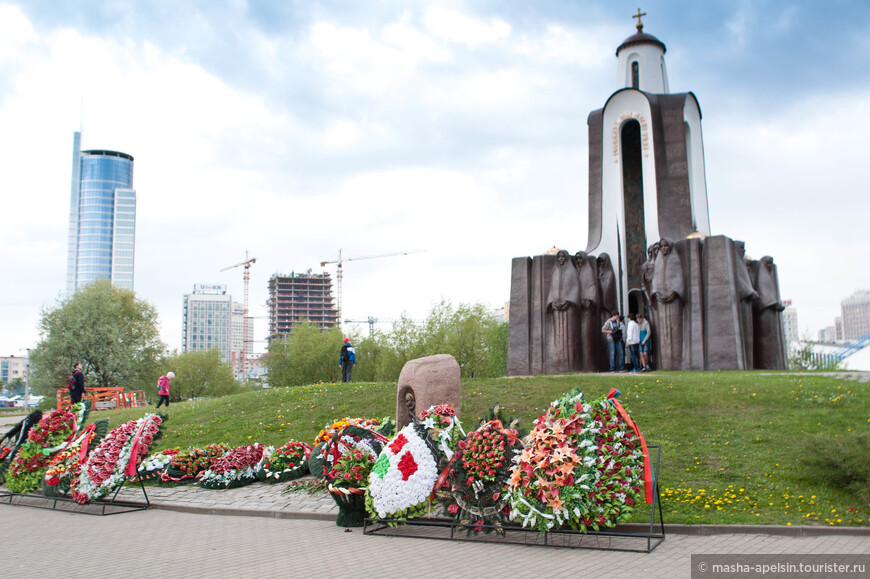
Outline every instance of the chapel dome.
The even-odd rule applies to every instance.
[[[647,34],[641,31],[642,25],[635,34],[625,39],[616,50],[617,57],[621,51],[628,47],[643,44],[653,45],[659,47],[662,51],[663,55],[666,51],[666,45],[663,43],[653,35]]]

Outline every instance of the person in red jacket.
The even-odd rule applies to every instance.
[[[158,408],[165,402],[167,409],[169,405],[170,381],[176,375],[171,371],[158,379],[158,392],[160,399],[156,407]]]

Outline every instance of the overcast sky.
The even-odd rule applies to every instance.
[[[3,222],[0,232],[0,355],[18,355],[38,342],[40,308],[54,305],[65,285],[73,132],[83,127],[83,148],[119,150],[135,156],[134,185],[138,196],[135,291],[159,310],[162,339],[172,348],[181,347],[181,297],[197,283],[224,283],[239,302],[243,295],[242,270],[219,271],[244,259],[246,249],[258,260],[251,270],[251,315],[266,316],[267,281],[274,272],[336,271],[319,265],[344,250],[345,258],[420,249],[425,253],[345,262],[343,318],[397,318],[404,312],[419,320],[442,298],[502,307],[509,298],[511,257],[539,254],[554,246],[574,252],[585,248],[587,236],[587,116],[617,90],[615,49],[634,30],[635,1],[328,2],[278,0],[0,1],[0,188]],[[664,42],[671,91],[695,93],[701,104],[712,232],[744,240],[750,257],[775,256],[783,296],[796,306],[802,333],[831,325],[843,298],[870,283],[865,256],[870,255],[868,187],[870,116],[870,4],[865,1],[666,1],[645,1],[645,31]],[[266,338],[266,320],[257,319],[256,339]]]

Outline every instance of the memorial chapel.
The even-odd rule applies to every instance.
[[[572,253],[565,249],[550,254],[513,258],[509,326],[508,375],[580,371],[602,371],[608,368],[609,346],[600,329],[613,314],[643,314],[652,326],[654,367],[661,369],[705,370],[726,369],[786,369],[786,355],[779,314],[782,310],[776,268],[769,255],[753,261],[746,256],[744,242],[711,233],[708,207],[700,105],[693,92],[671,93],[665,63],[666,44],[643,31],[642,14],[638,9],[636,31],[617,47],[617,90],[587,119],[589,139],[588,238],[585,250]]]

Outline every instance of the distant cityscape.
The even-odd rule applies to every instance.
[[[835,318],[832,325],[822,329],[818,333],[818,342],[828,344],[838,344],[862,338],[870,334],[870,291],[861,289],[857,291],[841,302],[841,315]]]
[[[66,296],[98,279],[108,279],[117,287],[134,290],[136,213],[136,193],[133,182],[134,157],[126,153],[101,149],[81,150],[82,132],[74,132],[68,242],[68,256]],[[253,354],[254,318],[246,315],[245,303],[234,301],[224,284],[197,283],[182,298],[182,352],[217,350],[223,361],[231,364],[237,377],[258,377],[263,373],[258,354]],[[341,322],[329,272],[315,273],[308,269],[305,273],[273,274],[268,281],[268,341],[285,338],[300,323],[306,320],[324,329],[335,327]],[[870,290],[860,289],[841,301],[841,313],[831,325],[818,331],[814,351],[840,360],[862,351],[870,342]],[[26,380],[28,360],[26,356],[0,357],[0,384],[8,395],[7,385]],[[799,330],[797,310],[790,300],[784,300],[785,309],[782,314],[783,333],[791,351],[802,342]],[[491,313],[493,318],[505,321],[510,314],[503,308]],[[856,369],[870,370],[870,361],[858,360]],[[369,331],[378,319],[368,318]]]

